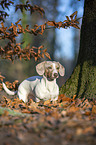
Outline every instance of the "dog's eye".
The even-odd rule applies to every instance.
[[[59,67],[55,68],[58,70],[59,70]]]
[[[52,67],[48,67],[48,69],[52,69]]]

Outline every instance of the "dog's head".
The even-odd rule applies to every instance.
[[[36,70],[39,75],[44,75],[47,79],[51,81],[59,77],[59,73],[61,76],[64,76],[65,70],[63,66],[58,62],[52,61],[45,61],[40,63],[36,66]]]

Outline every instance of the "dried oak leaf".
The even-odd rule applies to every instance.
[[[72,99],[67,97],[63,94],[61,94],[60,96],[59,94],[58,100],[64,102],[62,101],[66,101],[71,102],[72,100]]]
[[[96,105],[93,105],[92,109],[92,113],[95,114],[96,114]]]
[[[86,127],[83,131],[83,134],[94,134],[95,132],[95,128],[92,126],[88,126],[90,127]]]
[[[1,72],[0,75],[0,79],[3,83],[3,80],[5,77],[1,75]]]
[[[77,17],[77,11],[74,12],[74,13],[70,15],[70,17],[72,20],[75,15],[75,21]]]
[[[69,108],[68,107],[67,113],[75,113],[75,112],[80,110],[80,108],[78,107],[73,106]]]

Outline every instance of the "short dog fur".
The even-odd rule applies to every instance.
[[[40,63],[36,66],[36,70],[39,75],[43,75],[43,77],[37,76],[35,76],[28,78],[22,82],[19,86],[17,91],[10,91],[6,86],[4,82],[2,83],[3,87],[7,94],[12,95],[13,95],[17,94],[19,98],[20,99],[21,99],[25,102],[29,101],[28,100],[28,96],[30,95],[33,96],[33,100],[36,102],[39,102],[41,100],[49,100],[54,101],[58,99],[59,92],[59,88],[56,82],[56,80],[59,76],[59,74],[62,76],[64,76],[65,70],[63,66],[58,62],[52,61],[45,61]]]

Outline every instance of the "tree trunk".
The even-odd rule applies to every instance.
[[[62,87],[60,90],[60,94],[63,93],[64,93],[66,96],[71,97],[75,95],[78,97],[92,98],[96,98],[96,0],[85,0],[84,11],[84,13],[82,23],[81,32],[80,43],[80,47],[78,59],[77,64],[71,76],[68,80]]]

